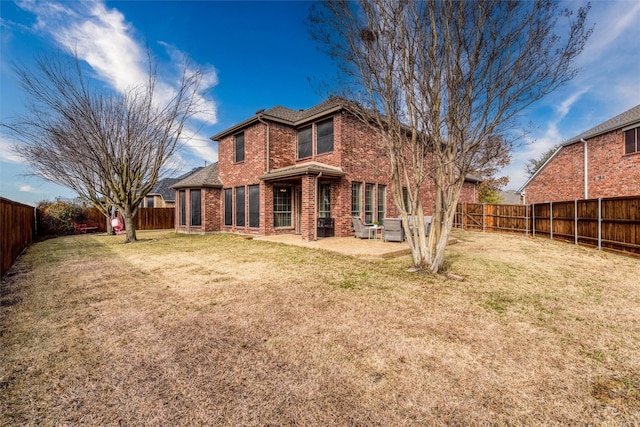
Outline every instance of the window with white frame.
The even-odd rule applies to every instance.
[[[362,184],[359,182],[352,182],[352,200],[351,217],[360,217],[361,213],[361,190]]]
[[[386,211],[386,186],[379,184],[378,187],[378,208],[377,213],[378,223],[382,226]]]
[[[326,183],[321,183],[318,188],[319,194],[319,205],[318,214],[319,218],[331,218],[331,203],[330,184]]]
[[[375,194],[374,190],[375,188],[374,184],[367,183],[365,186],[365,217],[364,222],[370,225],[373,221],[374,207],[374,200]]]
[[[273,205],[274,213],[274,227],[279,228],[288,227],[292,227],[292,199],[291,194],[292,192],[290,187],[280,186],[275,186],[274,189]]]

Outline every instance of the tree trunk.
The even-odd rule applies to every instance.
[[[114,233],[113,228],[111,222],[111,217],[107,215],[106,217],[105,215],[106,221],[106,231],[107,235],[113,235]]]
[[[442,272],[444,268],[445,251],[451,232],[453,224],[453,220],[455,215],[455,204],[446,208],[438,218],[438,224],[436,224],[436,219],[432,224],[432,235],[437,229],[437,234],[440,238],[435,238],[436,233],[433,238],[429,237],[430,261],[430,271],[434,273]]]
[[[457,205],[461,192],[464,181],[463,177],[454,178],[445,176],[446,174],[440,173],[436,178],[436,191],[435,210],[432,222],[431,231],[428,239],[429,255],[429,268],[431,272],[438,273],[444,270],[445,250],[451,233]],[[450,184],[445,183],[448,180]]]
[[[419,270],[423,270],[429,267],[430,263],[429,250],[427,236],[425,232],[424,219],[424,212],[420,200],[416,200],[417,207],[407,214],[402,213],[402,218],[403,226],[408,243],[411,249],[414,267]],[[413,231],[409,225],[409,215],[412,215]]]
[[[128,210],[124,212],[124,218],[125,232],[126,238],[125,243],[129,243],[137,241],[135,226],[135,214],[138,212],[134,211],[133,213]]]

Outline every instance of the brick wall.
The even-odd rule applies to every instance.
[[[221,189],[213,188],[204,188],[202,191],[202,225],[203,231],[208,233],[221,231],[222,227],[223,218],[221,215],[223,193]]]
[[[398,217],[399,213],[395,206],[390,179],[390,170],[383,143],[367,126],[351,115],[340,112],[334,115],[334,148],[332,152],[317,155],[314,148],[312,157],[297,160],[297,130],[279,123],[269,122],[269,149],[268,164],[272,170],[312,161],[342,168],[346,175],[343,179],[320,177],[320,182],[331,184],[331,214],[334,219],[336,236],[353,236],[351,222],[351,194],[352,182],[362,183],[361,200],[361,215],[364,220],[365,194],[365,184],[374,184],[374,219],[377,219],[378,197],[378,185],[386,186],[385,217]],[[291,228],[273,228],[273,182],[260,182],[259,177],[267,171],[267,124],[255,123],[244,129],[245,143],[245,161],[234,164],[235,139],[233,135],[222,138],[219,142],[219,176],[226,188],[234,188],[234,225],[235,221],[235,187],[260,184],[260,225],[258,229],[248,227],[248,216],[245,227],[223,226],[224,211],[223,192],[217,192],[217,200],[206,199],[207,215],[217,209],[217,221],[208,216],[206,229],[265,235],[301,232],[303,238],[312,240],[316,205],[316,177],[307,175],[289,180],[286,184],[291,186],[294,217]],[[423,206],[427,215],[433,213],[433,183],[426,182],[421,192]],[[461,201],[477,202],[477,192],[473,184],[465,184]],[[300,219],[295,216],[298,196],[302,194],[302,210],[304,214]],[[248,215],[248,190],[245,197],[245,211]],[[316,135],[313,131],[314,146]]]
[[[626,196],[640,194],[640,153],[624,155],[624,136],[622,131],[617,130],[587,140],[587,152],[588,168],[587,185],[588,193],[587,198],[591,198]],[[541,170],[525,188],[527,204],[580,199],[584,199],[584,146],[582,142],[564,146],[545,168]]]
[[[264,222],[261,216],[260,228],[250,228],[248,218],[248,204],[249,198],[248,185],[260,185],[262,190],[263,184],[258,178],[266,171],[267,154],[266,147],[266,126],[262,123],[256,123],[244,129],[244,140],[245,156],[244,161],[238,163],[234,162],[235,150],[235,136],[231,135],[221,139],[218,146],[218,153],[219,159],[218,166],[219,176],[223,183],[225,188],[232,188],[234,204],[233,209],[233,226],[224,226],[224,193],[220,191],[218,203],[218,220],[222,231],[253,234],[264,234]],[[245,208],[246,218],[244,226],[236,227],[235,214],[236,216],[235,195],[237,187],[245,187]],[[264,207],[264,201],[262,196],[260,205]],[[273,131],[270,138],[274,138]]]
[[[175,228],[177,232],[197,234],[204,234],[218,232],[221,230],[221,225],[222,217],[220,216],[221,202],[221,190],[217,188],[200,188],[201,194],[201,226],[191,226],[191,189],[185,189],[184,193],[186,204],[185,202],[186,224],[181,226],[180,198],[181,196],[179,191],[176,192],[176,203]]]

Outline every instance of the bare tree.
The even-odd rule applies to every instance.
[[[526,2],[493,0],[480,2],[464,1],[330,0],[322,4],[311,13],[312,34],[330,56],[337,60],[350,84],[343,95],[354,101],[351,109],[377,131],[384,143],[391,167],[393,199],[401,213],[416,267],[437,272],[443,270],[444,256],[462,186],[467,175],[489,176],[508,162],[512,140],[511,136],[519,114],[530,105],[574,77],[577,71],[572,65],[573,60],[582,50],[592,30],[584,26],[589,6],[578,9],[577,13],[559,9],[556,2],[548,0]],[[424,234],[421,188],[428,179],[435,188],[433,224],[429,236]],[[561,37],[554,31],[559,18],[567,18],[567,36]],[[412,215],[419,223],[409,234],[408,215]],[[403,204],[402,187],[407,187],[409,206]]]
[[[533,176],[556,152],[563,144],[557,144],[548,150],[543,153],[537,158],[530,158],[525,165],[526,171],[529,177]]]
[[[140,203],[158,181],[160,172],[180,145],[180,136],[186,121],[198,112],[198,92],[202,78],[201,71],[191,71],[185,64],[177,89],[162,104],[156,91],[156,72],[150,67],[148,80],[119,94],[108,94],[90,89],[78,59],[69,60],[57,56],[37,58],[37,70],[31,71],[24,67],[16,67],[17,75],[29,101],[27,113],[11,124],[4,124],[19,142],[14,148],[28,163],[34,173],[50,181],[69,187],[108,217],[111,206],[116,207],[124,218],[127,242],[137,241],[134,218]]]

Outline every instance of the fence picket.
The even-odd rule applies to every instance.
[[[22,252],[33,240],[35,229],[35,208],[31,206],[26,205],[0,197],[0,255],[1,259],[0,276],[4,276],[13,263]]]

